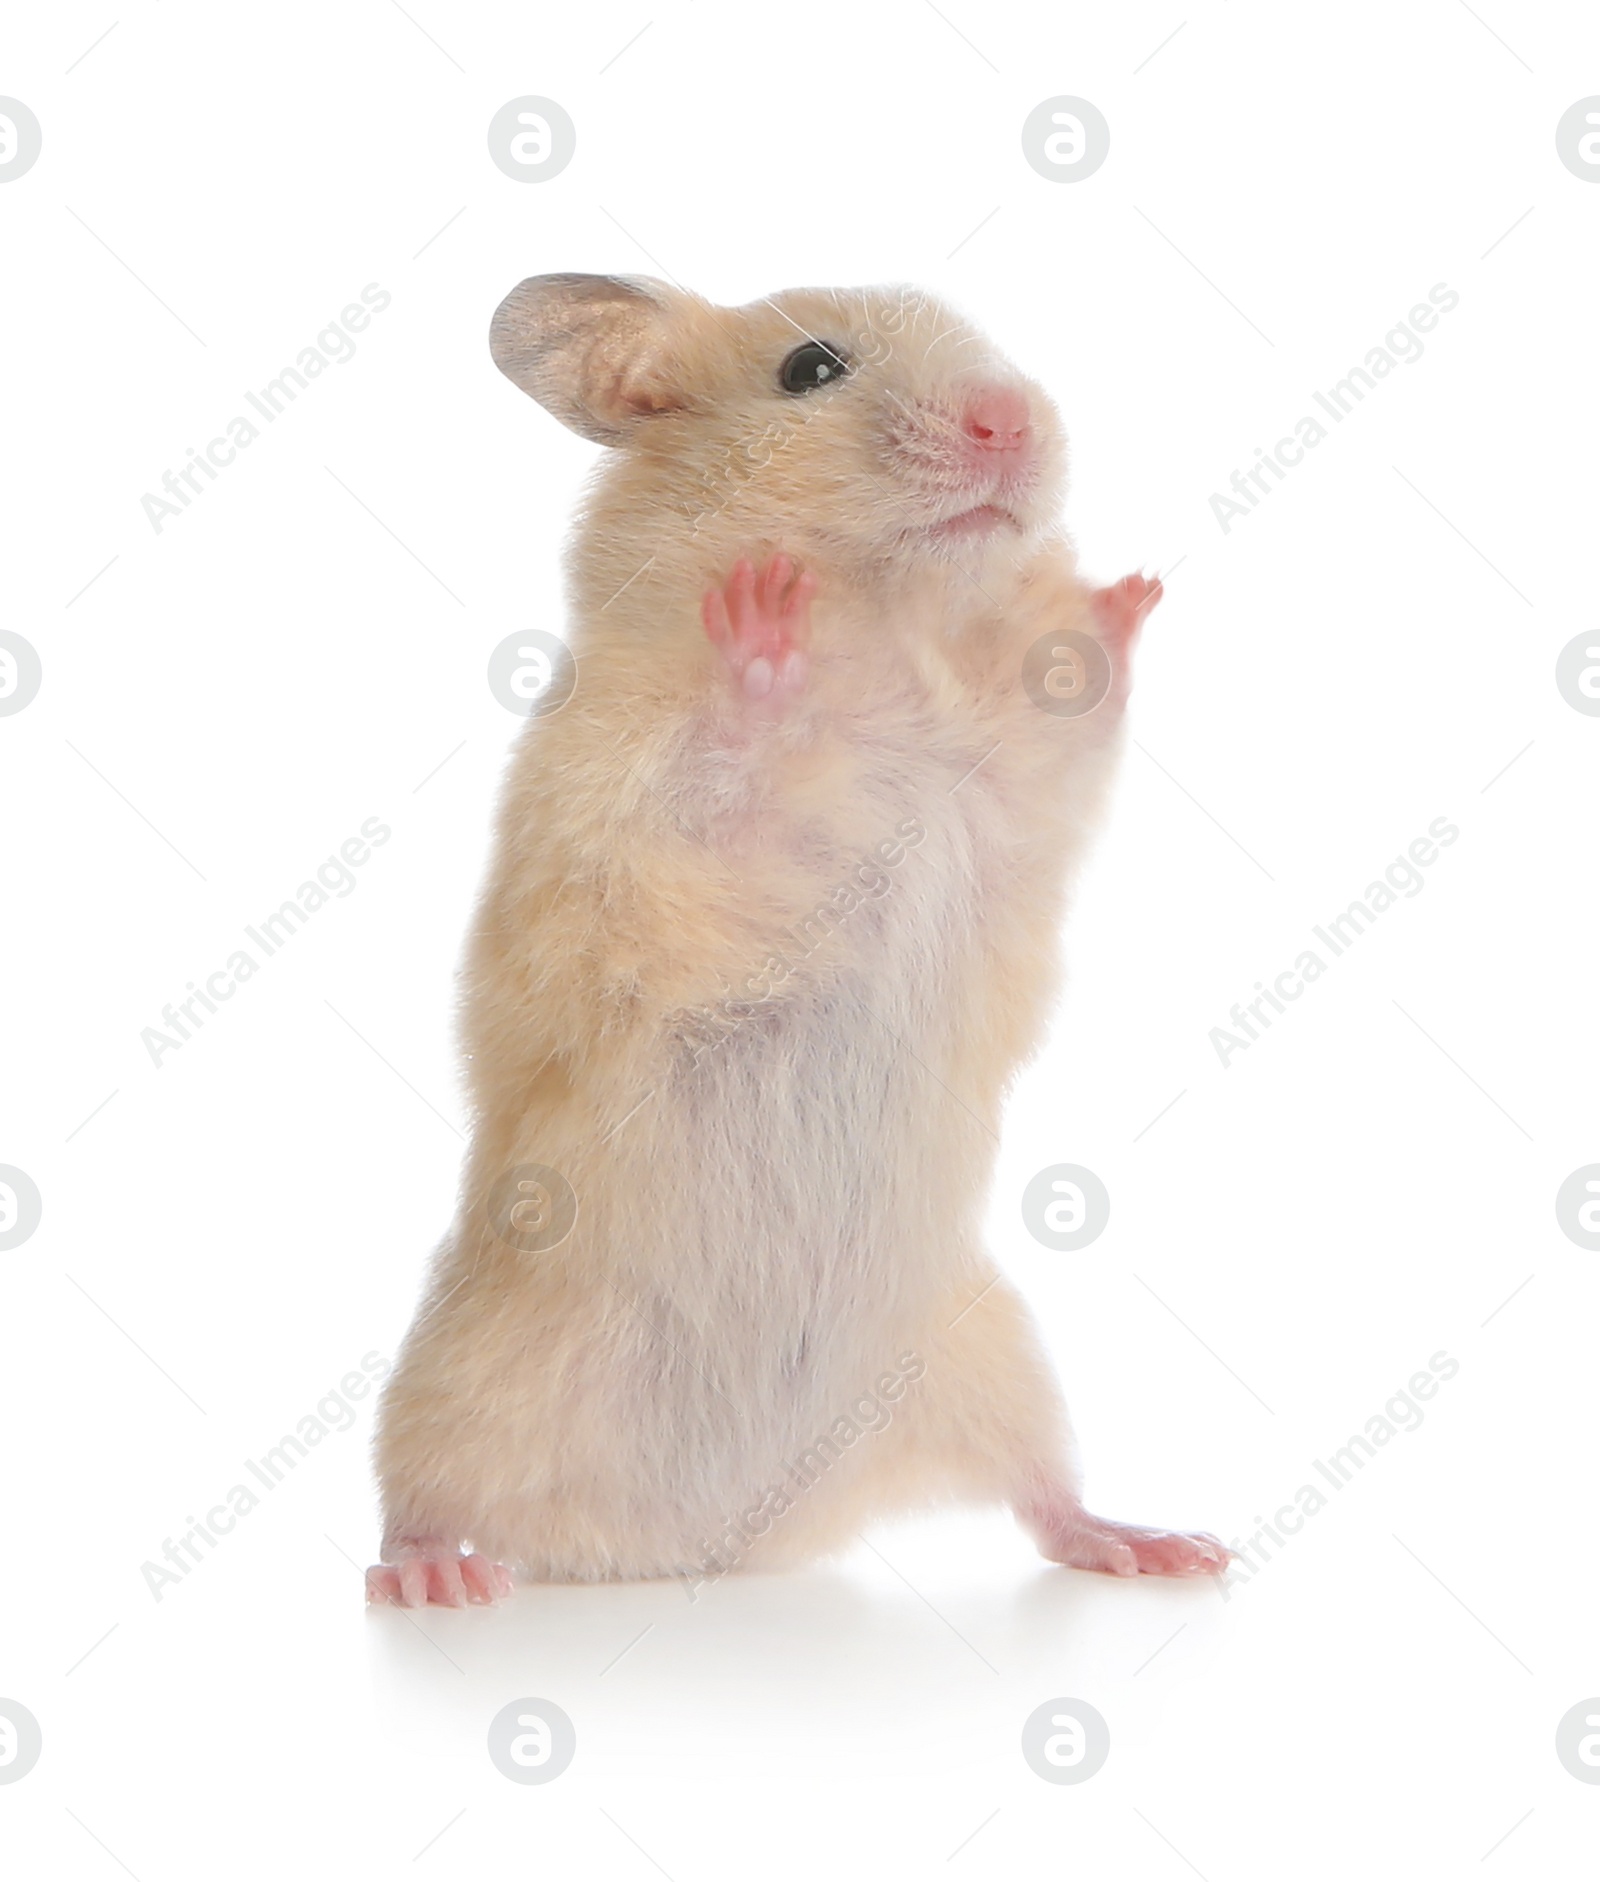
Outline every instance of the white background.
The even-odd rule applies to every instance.
[[[1557,162],[1556,120],[1600,84],[1600,18],[1575,6],[1196,4],[1042,10],[905,0],[866,8],[163,5],[14,14],[0,84],[43,123],[41,161],[0,193],[6,382],[4,615],[43,658],[38,699],[0,724],[8,890],[0,1156],[39,1184],[43,1226],[0,1260],[5,1507],[0,1690],[40,1719],[44,1757],[0,1802],[10,1873],[59,1877],[502,1873],[690,1879],[1111,1873],[1153,1878],[1573,1874],[1600,1803],[1555,1757],[1557,1719],[1600,1689],[1593,1481],[1596,1261],[1557,1227],[1557,1185],[1597,1159],[1594,792],[1600,727],[1557,693],[1556,653],[1595,622],[1597,188]],[[558,550],[593,452],[511,389],[487,358],[488,313],[523,275],[558,269],[663,272],[731,304],[785,285],[915,281],[955,300],[1053,390],[1074,441],[1069,518],[1092,574],[1179,564],[1146,636],[1117,804],[1068,930],[1069,996],[1009,1115],[993,1208],[993,1245],[1045,1325],[1080,1431],[1094,1508],[1245,1537],[1441,1349],[1460,1374],[1256,1579],[1233,1592],[1049,1570],[1004,1515],[930,1517],[801,1575],[724,1580],[691,1606],[678,1586],[527,1590],[497,1613],[365,1614],[360,1572],[378,1541],[366,1456],[371,1400],[159,1603],[140,1569],[368,1353],[394,1354],[462,1156],[450,987],[514,721],[484,683],[489,650],[519,626],[562,626]],[[1260,1042],[1222,1068],[1207,1035],[1441,815],[1461,838]],[[371,816],[394,832],[337,899],[158,1070],[139,1036]],[[372,281],[394,297],[358,344],[158,535],[139,504]],[[1257,510],[1224,535],[1208,503],[1441,281],[1461,304]],[[1029,1176],[1060,1160],[1088,1164],[1112,1192],[1111,1227],[1076,1256],[1040,1248],[1016,1207]],[[1020,1756],[1021,1721],[1045,1700],[1076,1695],[1108,1718],[1111,1758],[1086,1785],[1042,1783]],[[1059,92],[1091,98],[1112,125],[1110,160],[1080,183],[1046,181],[1022,160],[1022,119]],[[529,1695],[571,1714],[579,1754],[549,1786],[511,1785],[485,1755],[488,1718]],[[578,126],[565,173],[527,186],[489,163],[488,119],[525,92],[557,98]]]

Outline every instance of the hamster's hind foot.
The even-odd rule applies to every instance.
[[[807,678],[810,604],[817,586],[810,572],[797,572],[790,556],[775,553],[759,572],[748,558],[740,558],[724,586],[707,590],[702,599],[702,619],[707,635],[725,659],[740,697],[764,716],[779,711],[803,690]]]
[[[368,1568],[366,1579],[368,1604],[408,1607],[490,1605],[514,1591],[512,1572],[478,1554],[465,1554],[441,1542],[421,1540],[396,1547],[397,1561]]]
[[[1047,1558],[1061,1564],[1124,1576],[1143,1574],[1178,1576],[1224,1573],[1232,1557],[1227,1547],[1210,1534],[1173,1532],[1113,1522],[1094,1516],[1075,1503],[1029,1513],[1026,1518]]]

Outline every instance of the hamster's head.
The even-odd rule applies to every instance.
[[[529,278],[505,297],[490,326],[492,357],[511,380],[580,435],[610,447],[578,547],[578,564],[598,581],[624,577],[649,557],[685,569],[721,568],[765,545],[861,580],[946,567],[979,576],[992,558],[1013,559],[1054,525],[1064,486],[1065,443],[1058,415],[1046,392],[1011,366],[974,327],[930,297],[911,289],[789,290],[739,308],[722,308],[651,278],[558,274]]]

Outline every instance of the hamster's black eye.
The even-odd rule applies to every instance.
[[[850,368],[848,359],[833,348],[815,341],[809,341],[794,350],[784,361],[779,371],[778,382],[784,392],[797,395],[806,393],[846,375]]]

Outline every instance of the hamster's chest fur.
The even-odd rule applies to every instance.
[[[1038,891],[1061,872],[1052,843],[1060,824],[1060,807],[1039,799],[1040,780],[1010,726],[952,690],[939,699],[896,674],[874,686],[876,675],[856,669],[834,675],[828,706],[766,779],[762,798],[735,813],[724,831],[747,892],[739,898],[750,929],[773,949],[761,971],[724,988],[726,999],[768,998],[775,979],[791,989],[849,983],[910,1011],[942,1012],[948,1029],[959,1026],[961,1008],[984,997],[973,979],[980,957],[991,960],[1018,922],[1049,920],[1051,897]]]
[[[975,1114],[988,1116],[1017,1060],[1031,1049],[1053,981],[1061,875],[1059,782],[1042,767],[1035,726],[989,709],[950,678],[938,688],[883,663],[858,662],[831,675],[811,731],[771,773],[771,795],[739,816],[734,842],[743,929],[755,944],[724,958],[715,999],[698,1012],[676,1015],[672,1029],[696,1068],[684,1097],[703,1111],[721,1110],[725,1135],[753,1140],[781,1127],[793,1156],[796,1136],[839,1130],[881,1162],[933,1153],[948,1134],[970,1135]],[[949,1170],[967,1168],[965,1155],[950,1155]]]

